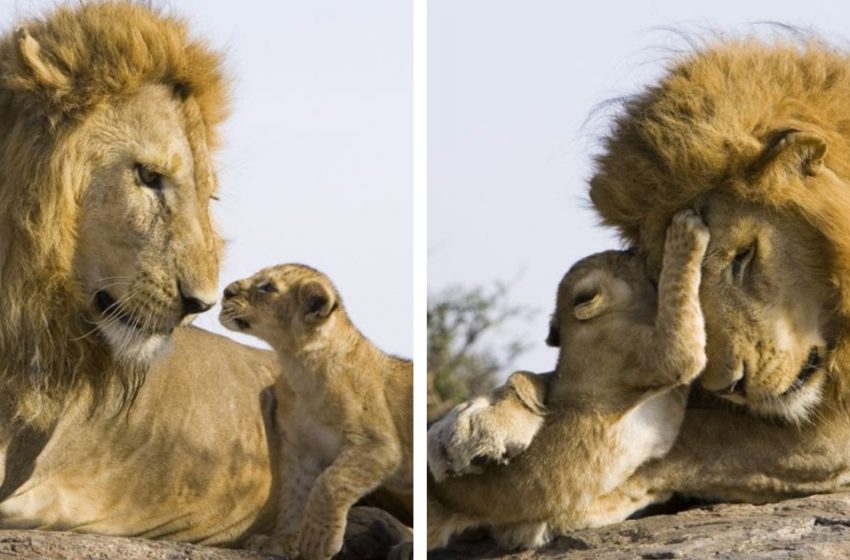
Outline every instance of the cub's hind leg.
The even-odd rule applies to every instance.
[[[491,527],[490,532],[495,541],[504,549],[509,550],[537,548],[548,544],[552,537],[548,522],[526,522]]]
[[[281,447],[281,465],[280,470],[281,484],[275,528],[271,535],[257,535],[248,540],[248,547],[253,549],[294,558],[299,555],[299,545],[300,525],[307,505],[310,492],[322,469],[320,464],[313,457],[297,451],[296,446],[285,438]]]

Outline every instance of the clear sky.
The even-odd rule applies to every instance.
[[[508,325],[506,331],[526,337],[534,346],[515,367],[543,371],[553,368],[557,353],[543,344],[558,281],[573,262],[587,254],[619,246],[611,232],[599,227],[585,195],[596,140],[608,122],[604,111],[585,122],[600,102],[635,91],[658,76],[671,47],[685,47],[681,38],[663,28],[691,31],[712,30],[730,34],[767,29],[753,22],[772,21],[818,30],[827,38],[845,44],[850,36],[850,6],[847,2],[751,1],[715,1],[571,2],[564,0],[429,0],[429,90],[428,279],[430,292],[451,284],[488,285],[497,280],[510,283],[512,302],[540,310],[531,322]]]
[[[188,18],[194,33],[225,52],[227,68],[234,80],[234,110],[224,129],[225,148],[219,155],[221,198],[213,211],[228,243],[221,278],[222,285],[269,265],[292,261],[306,263],[328,273],[341,292],[353,320],[365,334],[385,350],[407,356],[412,354],[412,173],[411,164],[412,12],[410,3],[403,0],[318,0],[277,2],[258,0],[154,0],[153,4]],[[0,26],[7,31],[20,17],[37,14],[57,4],[56,0],[0,1]],[[217,324],[218,307],[198,319],[195,324],[233,336]]]

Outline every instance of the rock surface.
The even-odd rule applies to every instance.
[[[738,559],[742,558],[772,560],[797,559],[827,559],[850,558],[850,493],[808,497],[760,506],[723,504],[696,508],[673,515],[658,515],[630,521],[598,529],[577,531],[569,537],[559,539],[544,549],[509,554],[499,551],[491,541],[456,543],[445,549],[429,553],[429,560],[489,558],[531,559],[556,558],[607,560],[631,558],[636,559]]]
[[[83,534],[27,530],[0,531],[0,560],[114,560],[263,560],[281,558],[276,556],[248,551],[231,550],[162,541]],[[346,533],[346,548],[336,558],[340,560],[375,560],[387,558],[391,549],[410,532],[386,513],[372,508],[354,508],[351,513]],[[397,552],[395,557],[405,558]]]

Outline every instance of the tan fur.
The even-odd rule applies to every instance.
[[[670,215],[682,207],[696,206],[712,232],[701,292],[707,335],[707,368],[700,381],[706,388],[746,408],[689,409],[676,444],[664,460],[649,462],[606,500],[606,507],[625,515],[673,491],[720,500],[764,502],[810,493],[845,489],[850,480],[847,418],[850,372],[847,318],[850,308],[850,229],[850,152],[847,113],[850,88],[850,55],[817,42],[767,44],[752,40],[721,43],[677,61],[662,80],[626,102],[597,161],[597,173],[591,181],[591,198],[605,221],[641,247],[653,276],[660,265],[663,227]],[[498,416],[498,421],[480,424],[510,426],[511,405],[495,401],[477,414]],[[505,432],[474,435],[476,440],[519,439]],[[476,443],[463,438],[450,443],[461,449]]]
[[[412,362],[382,353],[357,330],[347,315],[338,292],[325,275],[304,265],[287,264],[265,269],[248,278],[227,286],[220,320],[226,327],[256,336],[274,347],[285,372],[275,385],[279,401],[289,403],[279,409],[279,421],[283,432],[280,500],[277,525],[268,542],[259,542],[265,550],[300,555],[307,560],[325,560],[341,550],[348,510],[365,495],[380,487],[401,497],[412,509]]]
[[[641,463],[664,455],[673,444],[684,413],[686,394],[680,388],[695,378],[705,365],[705,333],[698,298],[701,264],[708,241],[708,230],[692,211],[678,214],[668,232],[656,313],[655,295],[640,258],[635,253],[610,251],[589,257],[576,264],[560,283],[550,339],[562,347],[556,372],[548,382],[545,422],[529,448],[507,465],[491,467],[479,475],[442,479],[429,487],[429,548],[443,546],[452,534],[470,526],[486,525],[504,547],[540,546],[563,532],[587,526],[589,518],[600,518],[595,502],[621,484]],[[536,407],[539,393],[533,386],[545,383],[544,378],[514,374],[509,385],[516,387],[515,397],[531,408]]]
[[[208,201],[217,186],[210,153],[227,95],[218,56],[188,36],[184,24],[137,3],[102,2],[57,9],[42,20],[28,21],[0,40],[0,384],[0,527],[65,530],[236,545],[254,531],[266,531],[273,519],[274,441],[269,439],[274,399],[267,393],[279,368],[272,353],[252,349],[198,329],[181,327],[188,320],[178,292],[215,300],[219,243],[210,223]],[[162,174],[162,192],[140,183],[136,162]],[[121,303],[104,314],[98,307],[96,293],[105,288]]]

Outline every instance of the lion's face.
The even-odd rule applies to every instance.
[[[264,269],[247,278],[230,283],[224,290],[220,321],[228,329],[253,335],[265,341],[278,350],[296,352],[312,337],[319,334],[341,314],[339,297],[335,289],[325,275],[311,268],[296,264],[285,264]]]
[[[825,381],[831,338],[831,311],[834,307],[834,289],[829,282],[827,245],[823,238],[797,214],[790,210],[774,210],[740,201],[731,196],[716,192],[708,195],[701,210],[711,233],[701,287],[701,300],[706,320],[708,365],[700,380],[706,388],[757,413],[799,422],[818,404]]]
[[[120,361],[150,361],[174,328],[215,303],[218,267],[218,243],[209,218],[209,202],[215,188],[215,177],[210,165],[203,130],[180,101],[165,86],[145,86],[136,94],[96,112],[81,127],[79,149],[92,169],[80,201],[74,269],[87,301],[84,312]]]

